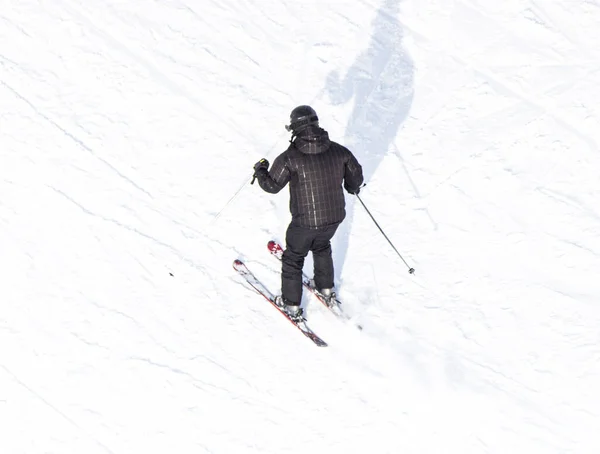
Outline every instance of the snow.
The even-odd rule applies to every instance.
[[[596,453],[600,452],[600,215],[599,144],[600,2],[592,0],[458,0],[365,0],[360,2],[224,1],[59,0],[0,3],[0,422],[1,454],[188,453]],[[415,273],[411,275],[359,203],[348,195],[348,216],[333,241],[338,289],[347,311],[365,330],[336,319],[307,294],[304,300],[310,326],[330,344],[317,348],[247,287],[230,266],[238,256],[275,292],[279,286],[278,265],[265,249],[269,238],[283,240],[289,219],[287,190],[274,197],[249,184],[252,164],[262,157],[274,160],[290,139],[283,127],[293,106],[311,103],[333,139],[350,146],[364,167],[367,183],[360,196]]]

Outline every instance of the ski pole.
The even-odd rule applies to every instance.
[[[245,178],[243,183],[230,199],[227,202],[219,212],[215,215],[213,219],[209,224],[211,224],[211,225],[217,221],[220,217],[223,212],[239,194],[244,188],[245,187],[247,183],[247,179]],[[252,185],[254,182],[254,177],[251,182]]]
[[[414,274],[415,270],[414,268],[410,267],[406,261],[398,251],[396,248],[379,225],[362,200],[357,193],[356,196],[375,224],[389,243],[393,249],[409,269],[410,270],[408,270],[410,274]]]

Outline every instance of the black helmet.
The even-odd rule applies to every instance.
[[[285,126],[286,130],[291,131],[289,132],[297,133],[302,130],[311,125],[318,126],[318,117],[314,109],[307,105],[301,105],[292,110],[290,117],[290,124]]]

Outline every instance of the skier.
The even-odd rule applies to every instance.
[[[269,162],[263,158],[254,165],[254,175],[263,191],[276,194],[290,183],[290,208],[292,219],[286,233],[286,245],[282,260],[282,293],[275,301],[292,319],[301,319],[303,312],[300,306],[302,294],[302,272],[305,258],[312,250],[314,262],[314,285],[327,298],[335,298],[334,288],[334,272],[330,240],[345,217],[345,201],[342,186],[351,194],[358,194],[363,181],[362,167],[347,148],[329,139],[328,133],[320,127],[318,117],[314,109],[306,105],[294,108],[290,115],[290,124],[284,127],[292,134],[288,149],[277,157],[269,171]]]

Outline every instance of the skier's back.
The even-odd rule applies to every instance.
[[[290,183],[290,210],[293,218],[286,232],[286,246],[282,262],[282,293],[281,302],[289,313],[295,316],[301,316],[302,272],[304,260],[309,251],[313,251],[315,287],[325,295],[330,295],[334,286],[334,273],[330,240],[345,217],[345,201],[342,186],[351,194],[357,194],[363,182],[362,169],[355,157],[347,148],[329,139],[328,133],[319,126],[317,114],[310,106],[299,106],[290,113],[290,125],[285,127],[293,134],[288,149],[276,158],[270,170],[268,161],[263,159],[254,166],[256,176],[262,189],[271,193],[278,193],[286,184]]]

